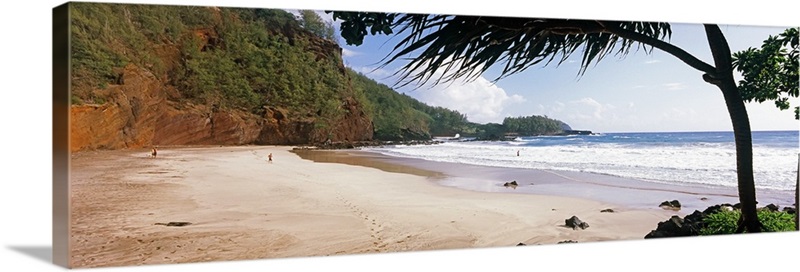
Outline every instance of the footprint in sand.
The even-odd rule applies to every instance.
[[[352,212],[356,214],[360,217],[364,219],[365,224],[370,227],[370,236],[373,240],[372,244],[376,247],[372,251],[379,252],[388,245],[381,236],[382,225],[378,223],[376,219],[372,218],[357,206],[342,197],[341,195],[337,194],[336,198],[348,207]]]

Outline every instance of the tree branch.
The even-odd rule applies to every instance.
[[[606,24],[605,31],[619,36],[623,38],[632,40],[647,44],[660,49],[678,58],[690,66],[705,73],[713,76],[717,74],[717,69],[714,67],[698,59],[682,49],[661,40],[620,28],[611,24]]]
[[[604,32],[610,33],[626,39],[637,41],[660,49],[678,58],[690,66],[713,77],[716,75],[716,68],[700,60],[684,50],[661,40],[619,27],[613,22],[574,20],[541,20],[524,22],[518,20],[514,21],[509,25],[507,21],[492,21],[497,18],[489,17],[491,18],[478,18],[479,21],[488,25],[508,30],[516,30],[531,29],[539,31],[546,30],[560,35],[575,34],[584,34]],[[501,26],[502,22],[507,24]]]

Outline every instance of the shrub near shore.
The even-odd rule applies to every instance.
[[[739,205],[722,204],[712,206],[701,212],[697,210],[683,218],[677,216],[673,216],[669,219],[658,224],[657,228],[646,235],[644,239],[653,238],[696,236],[727,234],[731,234],[736,233],[737,226],[742,212],[738,209]],[[794,219],[796,208],[790,207],[786,207],[780,212],[777,205],[771,204],[761,208],[758,212],[758,218],[762,225],[762,231],[767,232],[779,232],[792,231],[796,230]]]

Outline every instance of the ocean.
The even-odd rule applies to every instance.
[[[512,141],[449,141],[434,145],[402,145],[364,149],[392,156],[482,166],[571,171],[615,176],[671,185],[713,186],[736,187],[736,156],[733,132],[654,132],[650,133],[601,133],[593,135],[551,136],[518,137]],[[755,186],[759,188],[794,192],[798,168],[798,155],[800,151],[800,138],[797,131],[758,131],[752,133]]]

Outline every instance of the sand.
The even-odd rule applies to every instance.
[[[160,148],[158,158],[148,158],[149,150],[83,152],[71,155],[71,267],[95,267],[314,256],[467,248],[510,247],[522,242],[529,245],[552,244],[567,240],[584,242],[640,239],[675,212],[658,209],[639,209],[579,198],[530,194],[481,192],[440,185],[436,180],[441,178],[437,172],[401,168],[390,171],[357,165],[315,162],[303,159],[283,146],[243,146],[239,147]],[[591,225],[583,231],[565,227],[564,220],[574,215]],[[189,222],[187,226],[166,226],[171,222]],[[273,163],[266,162],[268,153],[273,153]],[[613,213],[599,212],[608,208],[615,209]]]

